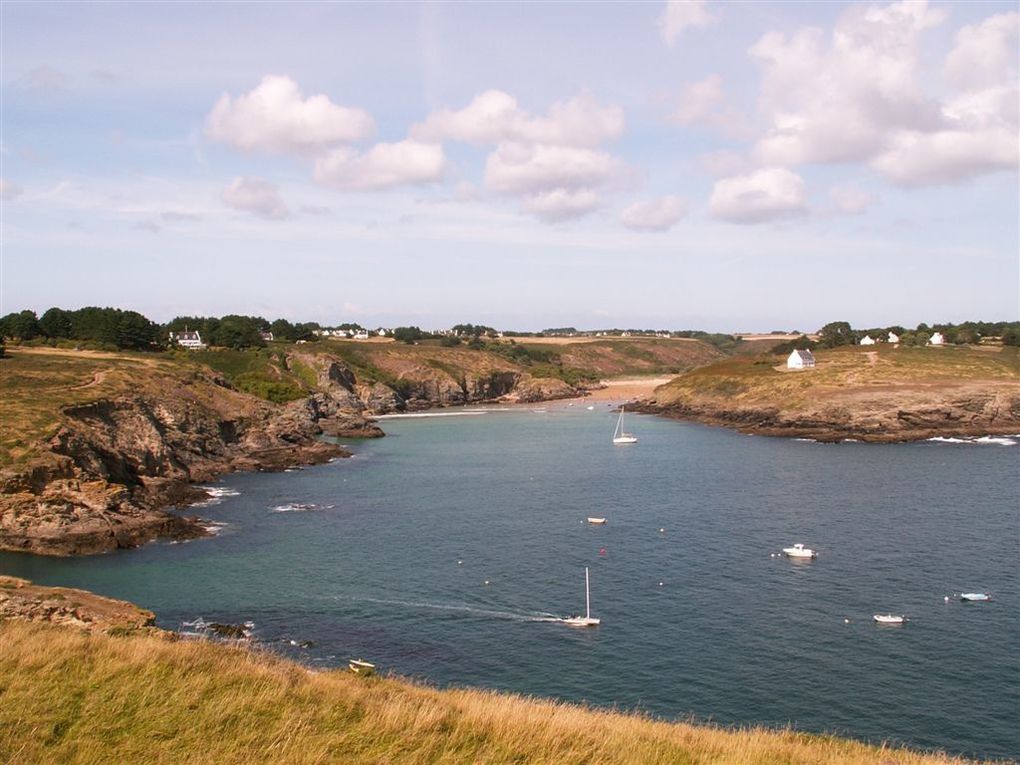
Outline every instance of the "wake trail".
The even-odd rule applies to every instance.
[[[556,622],[562,619],[554,614],[544,612],[524,613],[494,610],[464,605],[376,598],[371,597],[337,596],[337,600],[374,603],[382,605],[391,605],[421,609],[462,613],[482,618],[489,618],[525,622]]]

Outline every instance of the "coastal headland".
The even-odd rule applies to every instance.
[[[815,351],[817,363],[813,369],[787,370],[784,357],[772,355],[736,356],[686,372],[630,406],[637,411],[732,428],[751,434],[805,438],[826,442],[853,440],[881,443],[921,440],[936,437],[971,437],[1020,434],[1020,358],[1016,348],[928,347],[898,347],[882,345],[869,347],[851,346]]]

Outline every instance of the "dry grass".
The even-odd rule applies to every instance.
[[[173,641],[148,635],[89,635],[70,629],[8,621],[0,624],[0,762],[16,765],[27,763],[464,763],[792,763],[857,763],[881,765],[963,762],[952,758],[870,746],[834,737],[755,729],[734,732],[711,727],[659,722],[640,717],[488,692],[464,690],[442,691],[389,678],[363,678],[340,671],[315,673],[266,653],[199,642]]]
[[[899,348],[878,345],[867,348],[853,347],[816,351],[817,366],[810,370],[790,371],[785,368],[785,356],[735,357],[689,372],[656,391],[656,399],[663,404],[696,396],[741,404],[766,406],[781,403],[784,409],[793,410],[815,406],[823,399],[865,393],[944,391],[971,386],[1020,386],[1020,358],[1015,349],[1007,348],[993,354],[964,347],[923,348]]]

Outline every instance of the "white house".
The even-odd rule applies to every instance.
[[[180,346],[189,349],[202,349],[207,346],[202,342],[199,331],[190,331],[186,330],[181,332],[169,332],[169,338],[171,343],[175,343]]]
[[[810,350],[803,350],[797,349],[792,351],[787,361],[787,367],[790,369],[803,369],[815,367],[815,358]]]
[[[362,329],[353,335],[353,339],[358,340],[368,340],[369,336],[368,332]]]
[[[274,335],[272,331],[260,331],[260,336],[262,340],[266,342],[270,342],[274,341]]]
[[[865,335],[860,341],[859,345],[873,345],[877,342],[868,335]]]
[[[898,343],[900,340],[899,336],[892,332],[888,332],[888,343]]]
[[[942,345],[945,343],[945,339],[943,335],[939,332],[934,332],[931,336],[929,342],[930,345]]]

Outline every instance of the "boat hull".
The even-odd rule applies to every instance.
[[[632,444],[637,443],[638,439],[632,436],[621,436],[613,439],[613,444],[616,445]]]
[[[878,624],[899,625],[903,624],[906,620],[907,617],[895,615],[879,615],[877,614],[873,616],[873,620]]]
[[[582,617],[570,617],[562,620],[562,622],[568,626],[577,627],[592,627],[600,625],[600,618]]]
[[[986,602],[992,599],[988,593],[963,593],[960,597],[961,601],[966,602]]]

